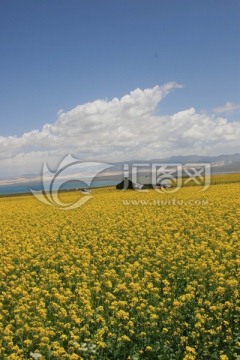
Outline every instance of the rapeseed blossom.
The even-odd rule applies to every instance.
[[[109,359],[124,360],[128,359],[225,360],[238,359],[240,351],[239,334],[240,304],[239,300],[240,256],[240,183],[212,185],[206,192],[200,192],[197,186],[183,188],[177,193],[168,195],[151,191],[144,193],[133,191],[120,192],[113,189],[96,189],[92,191],[93,199],[82,207],[66,212],[44,205],[31,196],[0,198],[1,224],[0,222],[0,359],[80,360],[85,359],[105,360]],[[164,206],[157,206],[156,198],[161,200],[167,197],[179,200],[173,207],[170,201]],[[77,197],[75,192],[61,193],[61,201],[71,202]],[[207,200],[207,205],[191,206],[188,199]],[[148,203],[131,206],[131,201],[144,199]]]

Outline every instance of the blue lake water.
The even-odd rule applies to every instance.
[[[31,189],[36,191],[43,190],[43,188],[42,183],[23,183],[25,184],[20,184],[8,185],[0,186],[0,195],[20,194],[25,193],[31,193]],[[92,182],[90,186],[91,188],[98,187],[114,186],[120,181],[118,180],[97,180]],[[72,182],[67,182],[65,183],[61,186],[60,190],[69,190],[78,188],[82,188],[89,187],[85,184],[77,181],[70,181]]]

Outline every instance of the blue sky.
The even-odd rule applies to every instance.
[[[139,148],[146,148],[144,127],[137,132],[123,121],[123,127],[113,116],[112,123],[112,131],[118,132],[122,129],[135,141],[126,143],[121,148],[122,140],[113,148],[114,158],[123,161],[124,147],[129,149],[129,156],[154,157],[154,148],[164,155],[186,154],[196,152],[217,154],[221,152],[231,153],[237,151],[237,139],[233,139],[235,146],[229,145],[230,137],[226,140],[226,151],[220,145],[224,140],[222,136],[223,132],[238,134],[240,117],[240,2],[236,0],[180,0],[137,0],[108,1],[104,0],[41,0],[1,0],[0,5],[0,109],[0,149],[4,155],[4,172],[0,177],[10,176],[19,156],[26,157],[19,165],[18,173],[30,171],[26,163],[30,161],[29,154],[38,152],[44,154],[44,160],[52,149],[48,149],[46,131],[62,139],[61,146],[65,146],[65,141],[56,129],[59,123],[59,111],[65,118],[66,128],[77,126],[78,142],[82,139],[86,147],[76,148],[66,144],[65,153],[72,150],[77,155],[90,153],[89,159],[96,160],[96,154],[100,154],[101,160],[108,160],[109,149],[103,144],[109,141],[104,129],[103,109],[99,109],[98,118],[101,135],[99,139],[100,152],[96,145],[98,141],[93,132],[94,141],[86,141],[91,135],[86,131],[88,124],[82,112],[72,124],[70,117],[78,106],[91,106],[97,100],[102,99],[110,106],[113,98],[121,99],[126,95],[136,99],[134,91],[138,89],[153,89],[158,84],[161,93],[151,109],[147,108],[149,121],[153,115],[156,126],[169,117],[169,121],[180,114],[185,118],[185,127],[177,129],[178,135],[172,136],[172,147],[167,144],[160,146],[161,138],[148,136],[148,143],[156,144],[150,150],[139,152]],[[201,121],[202,129],[218,127],[219,144],[210,144],[210,139],[201,142],[193,132]],[[128,119],[137,129],[140,120],[134,116]],[[120,107],[114,116],[119,118],[123,111]],[[193,108],[195,112],[190,115],[183,112]],[[166,93],[163,87],[167,84],[172,84]],[[44,134],[42,130],[45,124],[49,124]],[[147,99],[143,96],[141,105],[145,104]],[[152,90],[151,96],[156,96],[156,90]],[[46,143],[38,141],[45,136]],[[56,140],[55,154],[59,145]],[[104,107],[105,111],[109,114],[109,108]],[[171,127],[177,127],[173,120]],[[191,130],[186,134],[188,124]],[[198,130],[199,137],[204,131]],[[35,129],[38,133],[37,140]]]

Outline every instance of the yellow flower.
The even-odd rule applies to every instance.
[[[239,282],[237,270],[240,264],[239,236],[240,198],[240,175],[233,175],[236,183],[215,185],[202,192],[198,186],[184,186],[180,191],[173,194],[164,194],[153,190],[145,193],[130,191],[120,192],[114,189],[92,189],[93,201],[74,211],[65,212],[41,203],[31,196],[0,197],[0,254],[1,258],[0,271],[0,358],[24,360],[32,351],[41,354],[43,360],[50,356],[63,360],[81,360],[85,358],[101,360],[123,354],[124,358],[138,357],[150,355],[163,355],[162,343],[172,354],[178,347],[186,360],[195,360],[200,353],[211,351],[216,341],[221,343],[221,352],[215,354],[222,360],[227,360],[230,342],[232,346],[232,354],[237,354],[239,343],[237,337],[239,308],[238,304],[239,292],[237,286]],[[78,192],[69,192],[60,193],[62,201],[68,203],[74,200]],[[199,205],[204,200],[208,200],[208,205]],[[227,180],[222,174],[218,179]],[[194,206],[188,201],[196,201]],[[39,349],[31,348],[35,344]]]

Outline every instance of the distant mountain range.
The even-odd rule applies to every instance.
[[[207,163],[211,165],[211,173],[229,173],[240,172],[240,153],[230,155],[208,156],[189,155],[183,156],[173,156],[165,158],[158,158],[145,161],[143,160],[133,160],[125,162],[130,165],[138,163],[138,164],[145,163],[152,164],[157,163],[174,164],[181,164],[183,165],[190,164]],[[112,168],[104,172],[106,176],[108,172],[110,173],[115,172],[117,173],[123,169],[124,164],[123,162],[119,162],[114,164]]]
[[[211,173],[240,173],[240,153],[230,155],[208,156],[189,155],[185,156],[173,156],[165,158],[159,158],[148,160],[133,160],[124,162],[120,162],[112,163],[112,167],[98,174],[95,178],[96,181],[119,181],[125,176],[123,171],[124,169],[124,164],[129,164],[129,168],[131,169],[131,165],[136,164],[164,164],[181,164],[183,165],[190,164],[207,163],[211,165]],[[28,174],[22,176],[9,179],[0,179],[0,186],[9,186],[17,184],[41,184],[42,182],[41,174]],[[72,178],[69,176],[69,180]],[[81,173],[80,176],[81,179]]]

